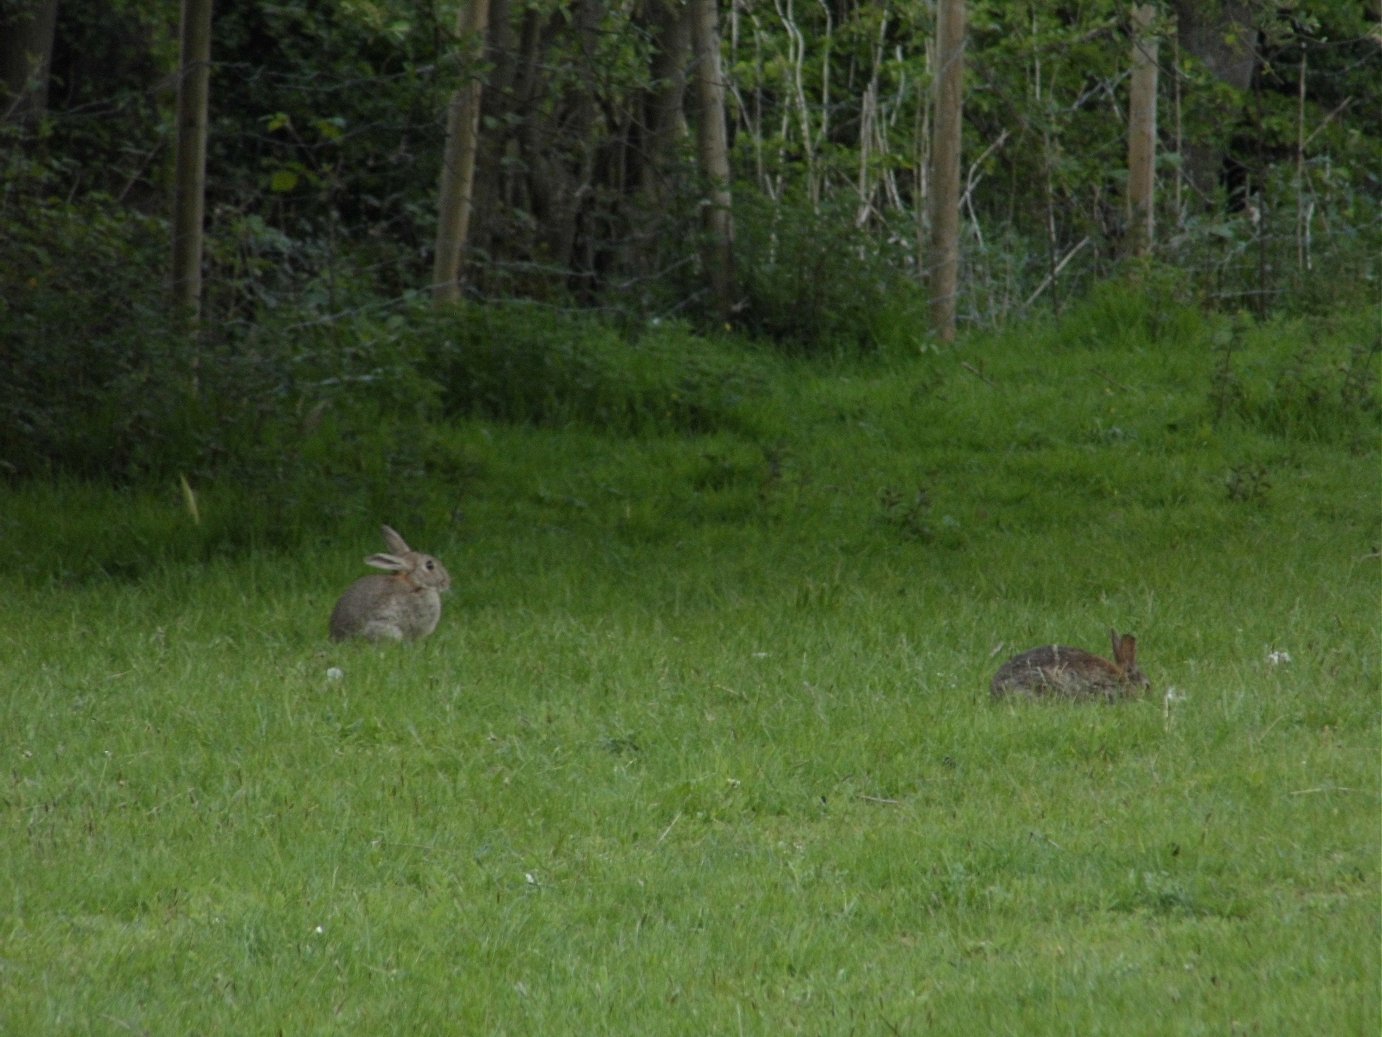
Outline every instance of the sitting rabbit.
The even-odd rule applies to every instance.
[[[1136,666],[1136,638],[1110,630],[1113,650],[1113,662],[1080,649],[1051,645],[1035,648],[1011,658],[1000,667],[991,683],[992,696],[998,698],[1007,695],[1044,696],[1087,699],[1102,698],[1110,701],[1139,694],[1150,688],[1150,681]]]
[[[329,621],[330,636],[334,642],[357,636],[373,640],[410,640],[428,636],[437,626],[441,609],[440,593],[449,590],[451,578],[441,562],[434,557],[412,550],[395,530],[384,524],[381,532],[390,552],[371,555],[365,559],[366,564],[387,571],[391,575],[375,574],[362,577],[349,586],[336,604]]]

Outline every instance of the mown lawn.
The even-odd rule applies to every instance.
[[[956,353],[874,363],[775,362],[741,424],[698,435],[643,435],[462,420],[434,429],[435,483],[400,494],[397,515],[321,500],[318,520],[281,537],[234,534],[265,499],[218,484],[197,485],[198,525],[177,486],[118,491],[61,484],[6,489],[0,529],[0,1032],[17,1034],[242,1033],[1376,1034],[1380,1026],[1379,477],[1376,407],[1338,387],[1364,319],[1249,332],[1226,372],[1210,320],[1166,326],[1096,309],[1066,321],[972,341]],[[416,646],[330,645],[324,631],[332,601],[378,544],[380,520],[445,560],[456,582],[435,636]],[[1153,694],[1119,705],[991,703],[986,682],[1006,654],[1054,639],[1106,652],[1108,627],[1136,631]]]

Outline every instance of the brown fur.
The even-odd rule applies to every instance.
[[[1131,635],[1120,635],[1112,629],[1113,662],[1081,649],[1052,645],[1035,648],[1011,658],[1000,667],[990,684],[993,698],[1016,695],[1078,699],[1098,699],[1113,700],[1143,694],[1151,684],[1136,664],[1136,639]]]

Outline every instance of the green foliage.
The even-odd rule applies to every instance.
[[[1211,412],[1217,422],[1232,418],[1286,438],[1319,439],[1363,448],[1373,442],[1382,424],[1378,395],[1382,341],[1373,311],[1325,320],[1279,319],[1257,326],[1238,321],[1217,331],[1213,340],[1217,361],[1209,395]]]
[[[445,107],[454,87],[478,71],[455,59],[454,5],[423,9],[397,0],[355,0],[338,4],[233,5],[216,11],[207,216],[206,313],[213,327],[338,314],[382,299],[398,305],[428,281]],[[739,11],[724,44],[730,87],[742,329],[804,354],[914,348],[923,337],[926,191],[935,9],[924,5],[811,5]],[[466,279],[474,296],[616,310],[634,324],[655,315],[705,320],[695,229],[702,189],[683,120],[697,118],[690,94],[665,93],[688,63],[674,47],[676,5],[592,6],[552,0],[497,13],[482,73],[487,78]],[[1373,20],[1359,4],[1257,9],[1261,63],[1249,97],[1226,87],[1183,48],[1164,45],[1157,258],[1186,273],[1185,293],[1226,312],[1324,314],[1376,296],[1382,247],[1381,138],[1366,117],[1381,105]],[[971,2],[964,157],[966,177],[960,321],[988,328],[1042,306],[1058,313],[1117,270],[1122,249],[1127,8],[1108,0],[1071,5]],[[6,130],[6,190],[101,210],[112,250],[129,234],[112,215],[123,207],[135,222],[166,207],[176,27],[166,4],[60,4],[50,113],[29,131]],[[1205,198],[1184,176],[1195,148],[1225,156]]]
[[[123,481],[180,476],[276,487],[292,515],[334,499],[363,514],[378,504],[389,474],[411,488],[427,470],[466,471],[468,462],[430,432],[439,415],[627,434],[761,432],[765,443],[724,463],[747,486],[780,436],[779,358],[699,339],[665,314],[698,320],[695,163],[678,117],[651,139],[668,68],[658,69],[658,48],[673,38],[659,8],[582,6],[563,0],[518,6],[492,35],[468,276],[475,297],[536,299],[549,306],[474,306],[437,318],[410,302],[428,276],[446,98],[473,70],[454,60],[451,6],[424,9],[395,0],[229,6],[216,13],[204,325],[195,339],[165,313],[166,207],[175,29],[167,4],[61,4],[50,113],[31,128],[4,128],[0,249],[0,471],[12,479],[58,473]],[[1366,117],[1382,104],[1373,19],[1356,3],[1260,11],[1262,64],[1250,97],[1237,96],[1196,63],[1163,46],[1163,170],[1156,259],[1124,270],[1120,250],[1127,11],[1109,0],[1073,5],[971,4],[961,323],[998,330],[1016,314],[1051,311],[1044,338],[1013,347],[1053,354],[1153,341],[1160,350],[1194,341],[1219,360],[1194,390],[1215,425],[1243,424],[1288,441],[1331,441],[1362,449],[1376,430],[1377,336],[1367,320],[1338,317],[1377,297],[1382,249],[1381,137]],[[801,5],[740,11],[724,46],[732,84],[739,285],[736,329],[798,357],[909,358],[926,343],[924,224],[932,7]],[[928,473],[900,472],[863,492],[894,528],[932,531],[936,523],[910,503]],[[1175,143],[1222,147],[1224,197],[1186,199]],[[1246,322],[1206,345],[1196,309],[1311,320],[1307,346],[1290,323]],[[557,311],[564,307],[618,312],[621,325]],[[1260,459],[1231,458],[1219,470],[1250,472]],[[773,477],[771,496],[789,497],[789,481]]]
[[[14,152],[26,153],[48,167],[53,194],[74,202],[89,194],[116,199],[139,214],[157,211],[166,206],[170,167],[166,162],[172,129],[172,72],[177,60],[178,8],[158,0],[120,0],[112,3],[58,2],[49,94],[49,111],[31,138],[13,141]]]
[[[1057,234],[1060,241],[1046,243],[1063,251],[1088,234],[1101,241],[1115,234],[1121,195],[1115,184],[1127,157],[1122,134],[1108,134],[1108,126],[1124,122],[1115,85],[1125,73],[1129,44],[1118,23],[1124,9],[1108,0],[1100,0],[1073,11],[1054,5],[974,4],[970,19],[971,41],[965,53],[972,87],[965,99],[967,154],[978,155],[997,141],[1002,146],[988,150],[985,171],[995,184],[976,201],[986,214],[1015,227],[1022,236],[1036,242]],[[1021,93],[1021,114],[1015,118],[1014,105]]]
[[[180,473],[283,488],[322,499],[352,483],[403,483],[426,465],[426,424],[446,414],[560,426],[574,423],[624,433],[675,431],[698,433],[753,424],[752,405],[763,400],[770,359],[696,337],[678,323],[657,323],[627,334],[596,318],[521,306],[467,306],[440,316],[425,308],[367,310],[327,319],[317,317],[325,299],[311,295],[288,307],[263,300],[258,321],[193,335],[164,316],[162,226],[90,200],[80,206],[28,204],[4,241],[4,300],[0,322],[9,389],[0,405],[0,438],[8,476],[67,474],[121,480]],[[263,289],[272,283],[249,270],[246,278]]]
[[[743,302],[735,320],[750,333],[778,342],[785,351],[811,355],[878,351],[889,347],[918,346],[926,331],[925,297],[905,259],[907,248],[899,235],[885,241],[857,225],[847,202],[814,207],[804,201],[769,203],[746,192],[736,206],[737,268]]]
[[[1206,317],[1192,299],[1184,272],[1158,262],[1129,263],[1117,277],[1112,277],[1094,286],[1063,316],[1061,334],[1055,337],[1052,347],[1125,348],[1146,344],[1175,349],[1194,341],[1204,327]]]
[[[741,171],[753,170],[755,187],[768,200],[808,198],[813,205],[846,195],[869,212],[890,207],[881,183],[886,181],[905,196],[912,196],[918,143],[914,136],[920,110],[926,106],[931,75],[927,43],[935,38],[934,9],[926,5],[858,5],[843,6],[809,5],[745,10],[725,41],[726,61],[736,98],[730,113],[738,129],[734,143]],[[861,154],[866,120],[874,133],[867,158]],[[865,116],[866,89],[875,107]]]
[[[0,394],[0,464],[8,476],[29,476],[64,470],[90,477],[130,475],[167,464],[185,463],[191,446],[189,412],[195,402],[196,352],[170,319],[160,290],[165,253],[162,224],[113,209],[108,199],[88,198],[71,204],[10,195],[5,198],[6,233],[0,240],[0,361],[6,373],[4,394]]]
[[[573,424],[624,434],[679,431],[695,433],[752,426],[752,408],[765,394],[766,359],[691,333],[683,324],[662,322],[649,325],[630,338],[597,318],[519,305],[468,305],[422,321],[420,333],[430,339],[428,366],[442,386],[442,404],[447,412],[558,427]]]
[[[416,422],[427,416],[436,390],[417,375],[418,365],[397,342],[397,323],[302,324],[312,313],[299,310],[267,318],[254,329],[227,328],[194,332],[171,316],[165,290],[166,226],[160,221],[136,217],[102,197],[67,203],[12,192],[7,198],[8,232],[0,242],[0,351],[8,388],[0,399],[0,453],[6,476],[27,477],[62,474],[122,481],[181,472],[228,475],[250,482],[272,475],[292,474],[308,426],[319,426],[323,408],[336,405],[332,418],[358,428],[385,425],[402,415]]]
[[[1225,478],[1225,487],[1230,500],[1238,502],[1261,502],[1265,500],[1270,490],[1270,473],[1266,465],[1261,463],[1234,467]]]

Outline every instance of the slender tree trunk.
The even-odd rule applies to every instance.
[[[467,252],[494,253],[499,242],[510,240],[503,230],[500,215],[512,201],[510,170],[502,158],[516,138],[510,120],[520,102],[518,88],[523,47],[520,31],[524,15],[515,15],[515,0],[489,0],[485,50],[486,65],[482,106],[485,115],[493,118],[491,125],[502,127],[478,137],[472,178],[470,217],[467,224],[465,248]],[[471,279],[482,280],[483,271],[470,270]]]
[[[562,160],[548,163],[549,214],[541,229],[546,253],[568,271],[568,284],[578,298],[589,299],[596,288],[596,252],[601,246],[590,223],[600,190],[596,182],[596,162],[603,135],[597,103],[597,80],[602,74],[597,58],[605,0],[572,0],[567,9],[569,19],[559,28],[549,22],[549,33],[560,32],[573,37],[580,55],[572,58],[583,75],[560,91],[558,126],[567,143]]]
[[[702,175],[707,184],[708,196],[702,203],[703,223],[706,241],[703,259],[719,319],[727,324],[732,316],[735,286],[731,182],[725,110],[725,89],[720,57],[717,0],[692,0],[692,41],[696,59],[696,85],[700,112],[697,133],[698,156]]]
[[[956,331],[956,299],[958,284],[963,86],[966,10],[964,0],[939,0],[937,33],[936,110],[931,157],[932,167],[930,190],[931,224],[930,270],[932,327],[940,342],[952,342]]]
[[[660,208],[668,202],[669,173],[675,159],[677,141],[687,135],[685,114],[686,74],[690,51],[690,27],[685,9],[667,0],[650,0],[645,6],[648,27],[654,46],[650,62],[650,86],[643,100],[645,130],[639,155],[635,158],[637,188],[651,207]]]
[[[1129,117],[1128,158],[1129,171],[1127,201],[1128,211],[1128,251],[1131,256],[1146,255],[1154,240],[1154,201],[1157,122],[1158,42],[1152,30],[1156,9],[1151,3],[1134,7],[1132,14],[1133,33],[1132,72]]]
[[[648,0],[644,7],[647,31],[653,44],[649,67],[649,85],[641,99],[642,120],[631,128],[627,160],[630,172],[630,186],[637,196],[633,242],[625,263],[649,276],[662,267],[665,248],[679,249],[679,243],[667,241],[663,231],[666,226],[665,216],[675,199],[680,176],[679,145],[689,138],[686,103],[691,47],[689,8],[669,0]]]
[[[58,5],[58,0],[21,0],[8,11],[0,14],[0,85],[4,92],[0,97],[0,122],[25,123],[35,121],[45,113],[47,107],[49,72]]]
[[[482,81],[477,66],[483,56],[489,13],[489,0],[468,0],[457,13],[457,29],[466,79],[453,95],[449,105],[447,135],[439,192],[439,211],[432,283],[433,302],[439,306],[459,300],[463,252],[467,242],[472,204],[482,91]]]
[[[181,10],[179,86],[177,97],[175,179],[173,214],[171,288],[174,305],[195,323],[199,315],[202,291],[203,228],[212,10],[213,0],[183,0]]]

